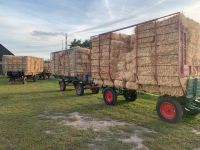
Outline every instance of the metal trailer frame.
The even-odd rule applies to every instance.
[[[53,75],[54,77],[59,79],[59,85],[60,91],[64,91],[66,90],[66,86],[71,85],[73,85],[76,91],[76,93],[79,97],[80,96],[84,95],[84,89],[89,89],[91,90],[93,94],[95,94],[99,93],[99,88],[93,81],[91,77],[91,66],[89,63],[88,68],[89,66],[89,72],[88,74],[80,75],[75,76],[71,75],[71,72],[67,72],[68,76],[64,75],[57,75],[55,74]],[[70,70],[70,63],[68,60],[68,70]],[[77,63],[73,65],[80,65],[81,63],[80,64],[75,61]],[[64,66],[64,73],[66,70],[66,66]],[[71,49],[67,50],[69,51],[66,50],[67,54]],[[76,73],[81,73],[83,72],[78,72],[76,69]],[[54,71],[55,69],[55,63],[54,65]],[[89,56],[89,60],[90,58],[91,59],[90,55]],[[75,59],[77,58],[75,55]],[[59,52],[61,51],[56,51]],[[90,60],[88,61],[91,62]],[[55,55],[53,56],[55,57]],[[55,60],[55,58],[53,59]],[[76,53],[75,54],[76,56]]]
[[[186,63],[186,35],[181,30],[181,23],[180,12],[175,13],[164,16],[144,22],[132,25],[122,28],[107,32],[91,37],[92,40],[95,37],[99,37],[99,62],[98,66],[99,68],[98,72],[92,72],[94,73],[98,73],[99,77],[103,81],[101,77],[102,73],[100,70],[101,69],[100,56],[101,52],[100,47],[101,47],[100,40],[101,35],[110,34],[110,43],[111,41],[111,33],[131,28],[136,27],[145,23],[151,22],[155,22],[155,27],[154,25],[155,32],[155,36],[159,35],[156,33],[157,25],[156,23],[158,20],[174,16],[178,15],[178,22],[172,23],[166,25],[177,24],[178,26],[178,39],[178,64],[175,66],[178,66],[179,70],[178,78],[183,92],[183,97],[174,97],[166,95],[159,97],[157,105],[157,112],[159,116],[162,120],[174,123],[182,119],[183,114],[186,112],[190,114],[196,114],[200,112],[200,101],[196,98],[200,97],[200,79],[188,79],[186,88],[185,89],[181,83],[180,77],[184,77],[184,66]],[[102,91],[104,100],[106,104],[110,105],[114,105],[117,100],[117,95],[124,95],[127,101],[135,101],[137,97],[137,90],[131,90],[124,88],[118,88],[105,85],[102,85]],[[138,39],[149,38],[147,37],[138,38],[136,34],[136,56],[137,58],[138,48]],[[154,65],[155,67],[155,71],[154,78],[156,82],[158,82],[157,77],[157,66],[161,66],[155,63]],[[157,52],[157,42],[156,37],[154,42],[155,46],[155,56],[153,56],[157,58],[159,56]],[[196,69],[200,71],[200,66],[189,66],[190,73],[192,69]],[[138,79],[137,74],[138,76],[138,59],[136,58],[136,77]],[[109,68],[109,72],[104,74],[108,74],[110,78],[109,80],[113,82],[113,80],[110,74],[110,60],[109,63]],[[177,43],[177,40],[173,43],[166,43],[166,45],[169,45]],[[161,35],[173,33],[174,32],[169,31],[169,33],[162,33]],[[110,59],[110,55],[111,51],[109,46],[109,61]],[[163,112],[162,114],[161,107],[163,104]],[[137,27],[135,33],[139,33],[138,32]],[[150,30],[149,28],[145,30]],[[148,74],[144,76],[149,76]],[[171,116],[169,115],[171,111]],[[163,114],[164,112],[165,116]]]
[[[71,85],[73,85],[76,91],[76,93],[79,97],[80,96],[84,95],[84,89],[91,89],[91,90],[93,94],[97,94],[99,91],[99,87],[91,80],[91,76],[87,75],[82,75],[84,76],[56,76],[59,80],[59,85],[60,91],[64,91],[66,90],[66,86]]]
[[[39,74],[38,73],[39,79],[45,80],[50,78],[51,74],[50,72],[44,72],[46,71],[43,72]]]

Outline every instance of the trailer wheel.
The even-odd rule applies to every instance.
[[[103,96],[104,102],[108,105],[115,105],[117,101],[117,95],[115,90],[111,88],[105,88],[103,91]]]
[[[60,91],[65,91],[66,90],[66,86],[65,81],[60,81],[59,84]]]
[[[156,107],[157,113],[161,120],[172,123],[175,123],[181,120],[183,116],[183,109],[182,107],[179,103],[175,98],[175,97],[166,96],[162,96],[158,99]]]
[[[132,102],[136,100],[137,98],[137,91],[135,90],[126,90],[124,93],[125,100],[129,102],[131,102],[132,100]]]
[[[75,90],[76,88],[76,93],[78,96],[82,96],[84,93],[84,88],[83,84],[79,83],[75,85],[77,86],[76,87]]]

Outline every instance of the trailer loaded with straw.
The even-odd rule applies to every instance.
[[[16,81],[18,79],[20,79],[24,85],[26,82],[28,81],[26,80],[31,78],[34,82],[38,79],[39,75],[43,72],[43,60],[44,59],[35,57],[29,56],[18,56],[4,55],[2,60],[3,73],[8,76],[10,84]]]
[[[95,94],[99,92],[99,90],[98,86],[96,86],[92,80],[90,72],[90,49],[78,47],[73,47],[73,48],[65,50],[54,52],[51,53],[51,74],[58,78],[59,78],[59,87],[61,91],[65,91],[68,84],[73,84],[76,90],[76,94],[80,96],[84,95],[84,89],[90,88],[93,94]]]
[[[116,30],[91,37],[91,42],[92,46],[91,53],[91,74],[95,84],[102,85],[104,102],[109,105],[113,105],[116,104],[118,95],[123,95],[127,101],[136,101],[138,91],[143,91],[151,93],[157,93],[163,95],[158,98],[156,109],[159,116],[162,120],[170,122],[176,122],[182,119],[184,113],[196,114],[200,112],[200,103],[198,99],[200,96],[200,33],[200,24],[186,17],[180,13],[177,13],[158,18],[148,21]]]

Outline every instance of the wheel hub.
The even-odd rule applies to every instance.
[[[169,120],[174,118],[176,114],[176,110],[174,105],[168,102],[165,102],[161,104],[160,108],[160,112],[161,114],[164,118]]]
[[[106,101],[111,102],[112,102],[113,98],[113,93],[111,91],[107,91],[105,94]]]
[[[81,87],[78,85],[76,89],[77,93],[80,93],[81,91]]]

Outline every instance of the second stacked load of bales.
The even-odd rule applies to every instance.
[[[26,75],[36,75],[43,72],[43,59],[41,58],[29,56],[20,56],[4,55],[2,61],[3,73],[6,74],[8,73],[6,72],[23,72],[25,76]]]
[[[92,38],[91,64],[91,70],[93,79],[94,77],[94,82],[98,84],[102,84],[119,87],[125,88],[126,86],[135,88],[135,75],[134,77],[135,71],[135,61],[133,61],[135,58],[135,52],[134,45],[135,45],[133,36],[131,36],[123,34],[114,33],[110,33],[108,34],[100,35],[100,36]]]
[[[89,75],[90,73],[90,51],[89,49],[79,47],[75,47],[70,49],[56,52],[51,53],[51,73],[56,76],[67,76],[65,77],[76,76]]]

